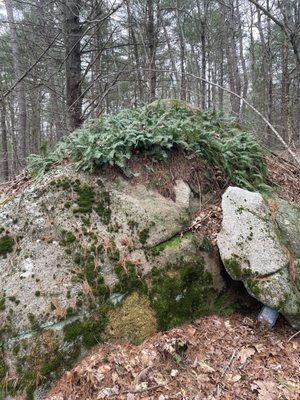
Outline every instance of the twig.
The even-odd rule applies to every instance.
[[[232,363],[236,357],[237,350],[234,350],[231,356],[229,361],[226,366],[225,366],[221,375],[221,380],[225,375],[227,371],[228,371],[231,366]],[[222,390],[222,384],[219,382],[216,387],[215,392],[214,390],[214,395],[217,399],[220,395]]]
[[[236,356],[236,350],[234,350],[228,363],[225,367],[221,375],[221,378],[223,378],[230,367]]]
[[[125,394],[131,394],[142,393],[153,390],[157,389],[164,386],[163,384],[158,384],[146,388],[134,390],[126,390],[122,391],[115,395],[113,395],[113,397]]]
[[[292,335],[288,340],[288,342],[289,342],[298,335],[300,334],[300,329],[299,331]]]

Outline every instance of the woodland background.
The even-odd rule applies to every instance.
[[[78,127],[87,119],[142,105],[161,98],[178,98],[205,109],[223,110],[235,116],[243,126],[251,130],[263,145],[275,149],[279,144],[263,121],[237,97],[203,80],[211,81],[243,97],[258,109],[274,126],[291,147],[300,144],[300,0],[85,0],[1,0],[0,5],[0,119],[1,138],[0,151],[0,180],[5,181],[14,177],[24,166],[29,153],[45,152],[64,136]]]

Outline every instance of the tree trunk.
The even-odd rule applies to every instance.
[[[130,40],[131,38],[133,49],[133,53],[135,62],[135,66],[137,70],[138,88],[139,98],[139,102],[143,102],[144,97],[143,88],[142,75],[141,68],[140,59],[137,40],[133,24],[131,11],[131,7],[130,0],[126,0],[127,10],[128,26],[129,36]],[[135,102],[138,103],[138,101]]]
[[[82,109],[81,86],[81,59],[80,44],[81,28],[79,16],[81,1],[79,0],[64,0],[63,9],[63,20],[64,36],[66,60],[65,64],[66,82],[66,101],[68,109],[68,128],[72,131],[77,128],[82,124]]]
[[[246,99],[247,98],[248,88],[249,83],[248,80],[248,76],[247,72],[246,61],[244,55],[243,34],[242,25],[243,27],[239,8],[239,0],[237,0],[236,3],[237,11],[238,27],[239,49],[239,53],[243,74],[243,75],[242,97]],[[243,116],[245,108],[245,103],[243,102],[241,107],[240,110],[240,115],[239,117],[241,121],[243,120]]]
[[[156,97],[157,76],[156,69],[156,36],[154,18],[154,0],[147,0],[146,6],[147,20],[147,28],[146,26],[147,33],[147,37],[148,59],[148,64],[149,72],[148,70],[149,82],[149,98],[150,102],[154,101]]]
[[[290,144],[292,140],[293,136],[293,127],[291,115],[290,102],[290,81],[288,67],[289,56],[288,51],[288,43],[285,37],[282,49],[282,109],[283,131],[283,136],[287,143]]]
[[[22,165],[24,165],[27,154],[27,117],[26,104],[25,87],[23,79],[17,87],[16,91],[17,95],[17,101],[19,110],[18,117],[18,133],[21,140]],[[11,0],[5,0],[5,4],[7,15],[11,36],[11,43],[13,63],[14,68],[15,80],[19,79],[22,75],[22,71],[21,52],[17,34],[16,26],[14,17],[12,4]]]
[[[4,180],[7,181],[9,178],[9,171],[8,150],[8,142],[6,124],[6,112],[4,100],[0,100],[1,126],[1,132],[2,152],[2,172]]]
[[[176,2],[176,17],[178,33],[179,40],[180,56],[180,70],[181,74],[180,91],[180,99],[186,101],[187,95],[187,86],[185,69],[186,57],[184,38],[183,29],[181,21],[182,16],[179,9],[180,9],[180,4],[178,0]]]

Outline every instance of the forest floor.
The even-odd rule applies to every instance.
[[[105,399],[134,400],[138,399],[149,400],[169,400],[173,399],[190,400],[212,400],[216,399],[246,400],[293,400],[300,399],[300,336],[281,319],[272,332],[257,324],[255,315],[235,314],[229,317],[209,316],[165,333],[158,333],[139,346],[128,344],[104,344],[95,349],[70,372],[66,372],[46,400],[92,400]]]

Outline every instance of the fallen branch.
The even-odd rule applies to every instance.
[[[299,331],[292,335],[288,340],[289,343],[292,339],[293,339],[300,334],[300,329]]]

